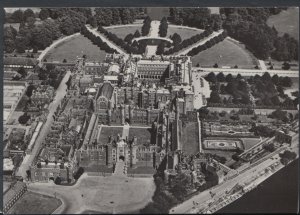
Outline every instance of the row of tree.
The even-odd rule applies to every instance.
[[[167,36],[168,24],[166,17],[163,17],[160,23],[159,30],[159,36],[161,37],[165,37]]]
[[[135,40],[132,44],[131,42],[133,38],[132,37],[127,35],[125,39],[124,40],[120,38],[116,35],[108,31],[101,26],[99,26],[98,29],[99,32],[103,34],[110,40],[123,49],[128,53],[131,54],[131,53],[136,54],[143,54],[144,52],[144,45],[141,44],[143,43],[139,43],[136,41]],[[125,40],[127,41],[129,42],[125,42]],[[136,33],[138,32],[139,34],[138,30]],[[137,33],[136,35],[138,35]]]
[[[198,42],[211,34],[212,34],[213,31],[210,29],[208,29],[199,34],[197,34],[189,38],[182,41],[181,40],[181,36],[176,33],[174,33],[171,37],[174,43],[173,42],[174,47],[166,51],[165,54],[172,54],[177,52],[194,44]]]
[[[118,53],[115,49],[111,48],[106,42],[102,41],[102,39],[98,36],[96,36],[87,29],[86,26],[83,26],[81,30],[81,34],[88,38],[88,39],[92,41],[92,43],[96,45],[102,50],[103,50],[108,53]]]
[[[212,47],[213,46],[222,41],[227,37],[227,33],[228,32],[224,31],[222,33],[217,36],[212,38],[203,44],[198,46],[194,48],[190,51],[188,53],[189,56],[193,56],[196,55],[201,52]]]

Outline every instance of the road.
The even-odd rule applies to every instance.
[[[267,167],[276,162],[279,161],[279,155],[277,154],[273,156],[273,159],[270,158],[251,168],[241,174],[240,174],[231,180],[225,182],[209,190],[204,191],[199,194],[176,206],[172,208],[169,212],[172,214],[189,213],[189,212],[194,206],[193,202],[197,202],[200,204],[198,205],[204,204],[208,201],[212,199],[211,196],[210,191],[211,191],[216,194],[215,197],[218,198],[223,195],[225,194],[226,190],[229,190],[237,184],[237,183],[242,184],[254,178],[257,174],[258,173],[262,171]],[[298,140],[299,134],[295,135],[293,139],[292,145],[289,150],[291,150],[297,153],[298,154],[299,141]]]
[[[185,49],[181,50],[173,55],[185,55],[194,48],[204,44],[209,40],[223,33],[224,30],[218,30],[220,31],[214,32],[207,37],[202,40],[201,40],[198,42],[190,46]]]
[[[103,35],[99,32],[98,33],[97,29],[92,28],[88,25],[86,25],[87,29],[88,30],[96,36],[99,36],[103,42],[107,43],[110,47],[116,50],[121,54],[125,55],[126,59],[128,58],[128,54],[122,49],[118,46],[109,40]]]
[[[49,113],[45,122],[37,138],[34,146],[31,153],[26,155],[23,161],[16,174],[17,176],[21,176],[26,179],[26,170],[28,170],[33,161],[35,157],[39,151],[49,131],[50,131],[51,125],[53,121],[53,117],[54,113],[59,105],[60,105],[62,99],[63,99],[67,92],[67,87],[66,83],[71,75],[71,71],[67,71],[66,75],[65,75],[56,91],[56,95],[52,103],[51,102],[48,108],[49,112]]]
[[[37,59],[39,63],[39,67],[40,66],[42,65],[42,61],[47,53],[53,48],[57,45],[62,42],[70,39],[76,36],[80,35],[80,33],[76,33],[74,34],[60,38],[52,43],[50,46],[43,50]]]
[[[298,77],[299,77],[299,71],[283,70],[271,70],[253,69],[227,68],[204,68],[194,67],[192,68],[193,72],[199,73],[202,76],[209,74],[211,72],[218,73],[222,72],[225,75],[231,74],[234,75],[240,74],[243,76],[249,76],[262,75],[266,72],[267,72],[272,76],[276,74],[279,76]]]

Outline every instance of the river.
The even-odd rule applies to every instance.
[[[299,160],[297,159],[289,165],[273,175],[261,184],[255,189],[251,191],[242,197],[231,204],[230,204],[217,213],[284,213],[294,213],[298,212],[298,176]]]

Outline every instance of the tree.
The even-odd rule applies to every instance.
[[[16,23],[20,23],[23,22],[23,11],[19,9],[19,10],[14,11],[11,16],[12,21]]]
[[[213,66],[214,68],[218,68],[219,67],[217,63],[216,62]]]
[[[178,173],[175,177],[174,181],[173,179],[173,184],[170,190],[173,195],[179,200],[182,201],[188,192],[188,190],[191,185],[191,179],[189,175],[182,173]]]
[[[133,36],[136,38],[140,37],[141,36],[139,30],[136,30]]]
[[[61,179],[58,175],[55,179],[54,183],[57,185],[60,185],[62,180]]]
[[[20,116],[18,120],[20,124],[24,124],[23,125],[27,123],[30,118],[30,117],[31,116],[27,115],[26,111],[24,114]]]
[[[27,74],[27,73],[24,67],[20,67],[17,71],[22,77],[23,79]]]
[[[290,68],[290,64],[288,62],[284,62],[282,65],[282,69],[285,70],[289,70]]]
[[[216,77],[214,73],[212,72],[208,74],[205,78],[208,82],[212,82],[212,83],[216,82]]]
[[[125,42],[130,43],[131,43],[134,38],[134,35],[130,33],[130,34],[127,35],[124,39]]]
[[[33,11],[31,10],[33,9],[26,9],[23,14],[23,21],[25,21],[26,22],[29,17],[31,17],[35,19],[35,15]]]
[[[97,26],[97,19],[93,16],[92,16],[88,19],[88,23],[94,28],[98,27]]]
[[[267,144],[263,146],[263,147],[266,151],[273,152],[275,151],[275,147],[273,143],[269,143],[271,144]]]
[[[40,12],[39,13],[39,18],[42,20],[44,20],[48,18],[49,16],[49,10],[46,8],[42,8]]]
[[[158,55],[160,55],[164,53],[165,44],[166,43],[162,42],[158,45],[156,53]]]
[[[233,76],[230,74],[229,73],[226,77],[226,82],[232,82],[233,80]]]
[[[36,89],[34,85],[33,86],[32,84],[27,87],[26,95],[29,97],[33,96],[32,95],[33,90],[35,90]]]
[[[221,103],[221,99],[218,92],[216,91],[212,91],[210,95],[209,102],[212,103]]]
[[[173,41],[174,46],[176,46],[181,43],[182,40],[180,35],[176,33],[175,32],[171,38]]]
[[[219,82],[224,82],[225,81],[225,77],[223,73],[222,72],[220,73],[216,76],[216,78],[218,81]]]

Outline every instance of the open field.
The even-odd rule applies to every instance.
[[[191,123],[188,123],[182,130],[182,137],[181,139],[183,153],[184,152],[188,154],[195,154],[199,151],[198,128],[198,124],[195,122]]]
[[[93,61],[102,62],[104,59],[106,54],[104,51],[100,50],[100,48],[92,43],[89,39],[85,38],[83,35],[79,35],[67,41],[61,43],[56,47],[49,51],[43,59],[47,59],[48,63],[50,61],[57,61],[61,62],[65,59],[69,62],[74,62],[77,60],[77,56],[80,57],[85,54],[87,57],[88,61]]]
[[[133,211],[136,211],[144,207],[150,202],[155,190],[155,185],[152,177],[150,178],[138,178],[114,176],[107,177],[97,176],[88,176],[85,172],[80,178],[74,186],[63,186],[47,183],[34,183],[30,184],[29,189],[36,190],[40,192],[52,194],[56,192],[58,196],[63,198],[65,207],[60,212],[60,214],[78,214],[87,211],[102,212],[107,214],[118,213],[129,213]]]
[[[142,25],[136,26],[126,26],[125,24],[125,26],[113,28],[113,27],[107,29],[107,31],[115,34],[120,38],[124,39],[127,35],[131,33],[134,34],[136,30],[140,30],[139,31],[141,34],[141,29]]]
[[[200,29],[197,30],[185,28],[181,28],[181,26],[173,26],[169,25],[167,33],[167,36],[168,38],[175,33],[179,34],[180,35],[182,40],[188,39],[189,38],[193,36],[202,32],[204,31]]]
[[[122,135],[123,127],[102,127],[100,135],[99,142],[102,144],[107,143],[109,136],[114,137],[112,138],[116,139],[118,134],[119,134],[121,138]]]
[[[57,199],[47,196],[35,193],[28,191],[22,196],[8,212],[8,214],[51,214],[57,208],[61,205],[61,200]]]
[[[284,35],[282,34],[287,33],[291,36],[298,40],[299,38],[299,8],[293,7],[291,8],[286,9],[288,10],[284,10],[280,13],[276,15],[271,16],[268,20],[267,23],[270,27],[275,26],[276,30],[278,31],[279,35]]]
[[[151,137],[151,128],[134,128],[130,127],[129,132],[129,137],[128,135],[129,140],[132,140],[136,135],[137,139],[138,144],[147,144],[149,143],[150,145]]]
[[[254,60],[249,51],[244,48],[242,44],[237,44],[231,41],[227,38],[225,40],[202,52],[192,57],[192,61],[194,66],[196,66],[199,62],[200,66],[207,67],[211,67],[216,63],[217,63],[219,67],[224,66],[228,66],[233,67],[236,65],[240,68],[254,68],[256,64],[254,64]]]

